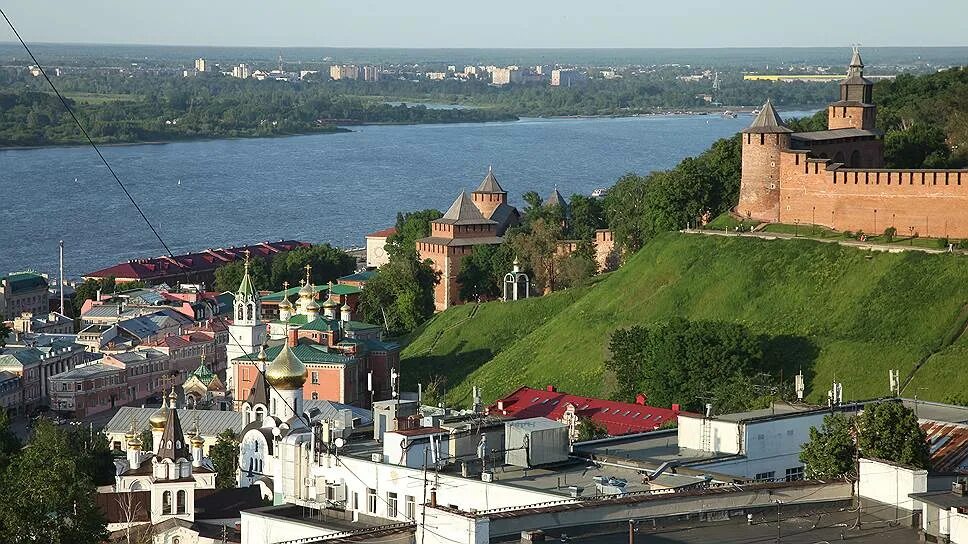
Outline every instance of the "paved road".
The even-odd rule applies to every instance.
[[[948,252],[947,250],[914,246],[908,246],[900,244],[878,244],[838,238],[822,238],[802,236],[796,236],[792,234],[760,232],[742,232],[702,229],[704,230],[686,229],[679,232],[691,234],[732,237],[752,237],[769,240],[780,239],[807,239],[819,242],[834,243],[844,246],[875,251],[894,252],[916,251],[935,254]],[[968,251],[955,249],[951,252],[968,256]]]

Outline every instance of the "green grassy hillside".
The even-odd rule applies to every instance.
[[[403,374],[410,382],[425,381],[432,375],[447,375],[450,402],[467,403],[471,386],[480,386],[487,401],[524,384],[539,387],[553,383],[566,392],[609,397],[616,379],[604,371],[609,334],[617,328],[663,321],[673,316],[738,322],[774,338],[767,355],[782,363],[786,377],[802,369],[807,377],[808,397],[819,401],[835,379],[843,383],[845,399],[888,394],[888,369],[899,369],[902,377],[914,374],[906,394],[940,400],[968,384],[968,340],[959,337],[966,315],[963,310],[968,300],[968,258],[956,255],[930,255],[918,252],[895,254],[875,253],[807,240],[774,241],[670,233],[651,242],[620,269],[587,288],[516,303],[496,302],[444,311],[416,333],[403,353]]]

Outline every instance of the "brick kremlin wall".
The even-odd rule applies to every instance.
[[[899,235],[907,236],[912,226],[920,237],[935,237],[968,238],[968,170],[900,170],[847,168],[832,166],[832,161],[807,158],[807,152],[787,151],[780,155],[780,222],[823,225],[842,231],[863,231],[867,233],[880,233],[890,226],[895,226]]]

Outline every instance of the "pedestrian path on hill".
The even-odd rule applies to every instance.
[[[906,246],[898,244],[881,244],[852,240],[832,238],[825,238],[806,236],[798,236],[793,234],[756,231],[750,232],[702,229],[684,229],[679,232],[687,234],[693,234],[732,237],[760,238],[765,240],[786,239],[801,239],[827,243],[835,243],[843,246],[874,251],[880,251],[892,253],[898,253],[908,251],[917,251],[934,254],[949,253],[968,255],[968,251],[957,249],[952,250],[920,247],[916,246]]]

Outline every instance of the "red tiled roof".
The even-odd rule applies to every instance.
[[[573,405],[578,416],[588,418],[605,427],[610,435],[615,436],[632,433],[645,432],[654,430],[669,420],[675,420],[679,411],[666,408],[654,407],[642,404],[622,402],[578,396],[560,392],[522,387],[488,407],[488,414],[512,416],[518,418],[543,417],[559,421],[569,404]]]
[[[206,249],[202,252],[179,255],[173,258],[165,256],[146,259],[137,259],[85,274],[83,278],[101,278],[105,277],[134,278],[141,280],[149,280],[193,272],[209,271],[221,265],[244,258],[246,249],[255,257],[269,257],[281,252],[311,245],[306,242],[287,240],[281,240],[277,242],[264,242],[250,246],[210,249]]]
[[[374,232],[366,235],[367,238],[372,237],[376,238],[387,237],[396,233],[397,231],[395,227],[392,227]]]

